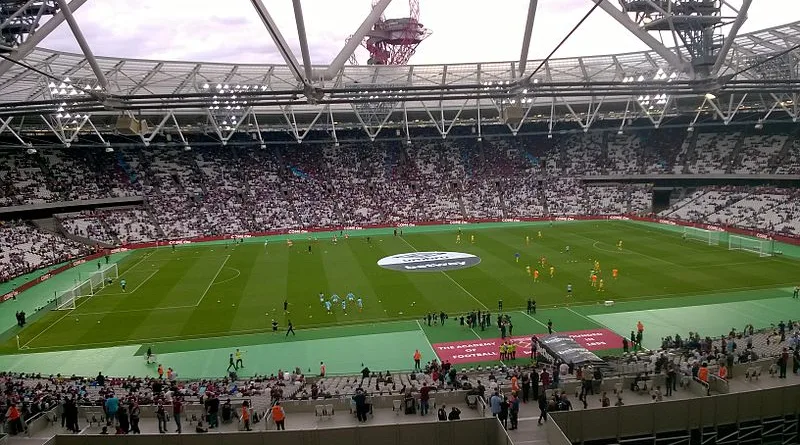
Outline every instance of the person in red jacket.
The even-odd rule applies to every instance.
[[[15,435],[24,432],[25,428],[21,418],[21,414],[18,408],[15,403],[11,403],[11,404],[6,413],[6,418],[9,424],[10,428],[10,434]]]

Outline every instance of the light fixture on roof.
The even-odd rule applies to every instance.
[[[48,86],[51,89],[55,88],[55,84],[54,82],[50,82]]]
[[[637,79],[638,82],[643,82],[645,79],[643,75],[640,75]]]
[[[709,92],[710,93],[706,93],[704,96],[706,100],[712,100],[716,99],[716,96],[713,94]]]
[[[202,86],[202,88],[207,90],[208,88],[209,90],[209,85],[208,83],[204,83]]]

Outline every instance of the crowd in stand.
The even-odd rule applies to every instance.
[[[0,224],[0,283],[8,281],[19,275],[32,272],[46,266],[55,264],[88,254],[91,250],[87,245],[79,243],[55,234],[38,229],[32,225],[21,222],[6,222]]]
[[[14,418],[28,419],[56,408],[62,427],[79,432],[78,407],[98,407],[101,419],[92,419],[86,414],[86,422],[102,422],[102,417],[118,434],[137,433],[141,406],[153,405],[159,422],[159,432],[168,431],[167,421],[171,416],[176,431],[180,432],[184,406],[199,405],[211,429],[238,417],[248,420],[286,400],[352,399],[360,421],[366,421],[366,411],[361,411],[370,401],[368,397],[384,395],[402,397],[412,403],[403,403],[407,413],[427,414],[433,391],[465,391],[467,406],[474,407],[479,397],[491,413],[510,429],[516,428],[521,403],[531,403],[540,409],[539,424],[547,420],[547,412],[575,409],[565,388],[574,386],[576,400],[586,408],[590,396],[599,397],[600,407],[624,405],[623,392],[629,390],[616,383],[613,391],[602,387],[605,378],[636,375],[630,382],[630,391],[646,392],[657,402],[669,397],[678,386],[685,388],[693,381],[707,385],[711,378],[725,381],[731,377],[734,365],[770,357],[773,364],[766,371],[781,379],[788,373],[800,374],[800,323],[789,320],[760,331],[749,325],[716,338],[703,337],[696,333],[663,338],[661,350],[628,352],[629,343],[625,343],[623,358],[610,369],[595,365],[579,366],[558,361],[534,346],[532,355],[537,358],[527,365],[458,368],[446,361],[430,360],[413,371],[376,373],[365,366],[360,375],[328,376],[323,362],[318,377],[308,380],[301,370],[242,378],[233,373],[227,378],[181,381],[171,369],[164,375],[160,364],[158,377],[109,378],[100,373],[94,378],[0,373],[0,422],[8,422],[13,434],[25,427]],[[458,420],[461,411],[438,412],[440,420]],[[632,336],[631,344],[640,343],[644,327],[639,323],[639,336]],[[663,386],[653,383],[654,376],[663,376]]]
[[[679,200],[669,208],[661,212],[660,216],[694,222],[726,225],[753,230],[769,234],[795,236],[800,235],[800,192],[796,189],[769,187],[729,187],[710,187],[702,188]]]
[[[6,206],[75,200],[141,197],[141,202],[103,210],[57,215],[62,232],[108,244],[276,230],[471,219],[533,218],[553,216],[639,214],[652,212],[652,186],[645,184],[604,183],[599,186],[583,180],[582,176],[687,173],[743,174],[795,174],[800,172],[800,140],[789,134],[658,131],[561,135],[551,139],[535,136],[414,142],[409,145],[399,142],[268,145],[266,149],[242,148],[181,150],[177,148],[119,149],[114,152],[53,150],[40,154],[0,153],[0,205]],[[719,187],[700,189],[679,200],[660,215],[690,221],[723,224],[783,234],[800,235],[800,206],[797,191],[785,189]],[[19,256],[19,247],[0,254],[0,264],[16,263],[3,271],[3,279],[79,253],[71,242],[36,231],[38,236],[48,238],[50,253]],[[0,242],[10,246],[13,231],[2,230]]]

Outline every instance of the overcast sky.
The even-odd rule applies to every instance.
[[[200,61],[257,63],[284,63],[249,0],[210,1],[206,0],[90,0],[75,13],[77,19],[95,54],[133,58]],[[411,63],[454,63],[517,60],[519,56],[529,0],[420,0],[420,20],[433,34],[420,45]],[[312,62],[316,64],[328,64],[369,11],[371,0],[303,0],[303,6]],[[554,57],[615,53],[644,49],[642,44],[598,8]],[[592,0],[539,0],[529,59],[544,58],[592,6]],[[746,32],[800,20],[800,9],[786,7],[792,0],[754,0],[742,31]],[[287,40],[293,46],[299,60],[298,38],[290,0],[263,0]],[[42,43],[43,47],[79,53],[79,48],[65,23]],[[408,16],[408,0],[394,0],[385,15],[388,19]],[[366,50],[360,49],[357,55],[362,64],[366,61]],[[728,0],[735,5],[741,4],[741,0]]]

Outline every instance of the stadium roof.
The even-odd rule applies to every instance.
[[[89,58],[82,55],[35,48],[22,60],[26,66],[0,61],[0,128],[11,130],[14,118],[19,122],[15,136],[28,131],[53,131],[66,144],[70,131],[103,133],[113,131],[117,118],[124,113],[135,120],[146,120],[154,124],[140,132],[145,143],[148,130],[157,133],[174,124],[176,130],[215,132],[225,143],[235,131],[289,130],[300,140],[308,128],[361,127],[373,138],[384,127],[408,128],[414,122],[427,122],[446,136],[446,128],[456,124],[506,123],[514,134],[527,121],[574,121],[586,130],[598,119],[647,119],[657,126],[667,116],[711,113],[726,123],[742,110],[764,113],[764,119],[784,112],[796,121],[798,114],[797,104],[800,21],[737,36],[715,80],[697,81],[678,71],[656,51],[527,61],[528,72],[520,73],[519,61],[460,64],[392,66],[346,66],[332,78],[317,77],[311,94],[289,65],[224,64],[209,62],[183,62],[96,57],[97,64],[109,83],[101,92]],[[521,83],[534,67],[542,66],[534,76]],[[313,66],[312,73],[323,73],[328,66]]]

